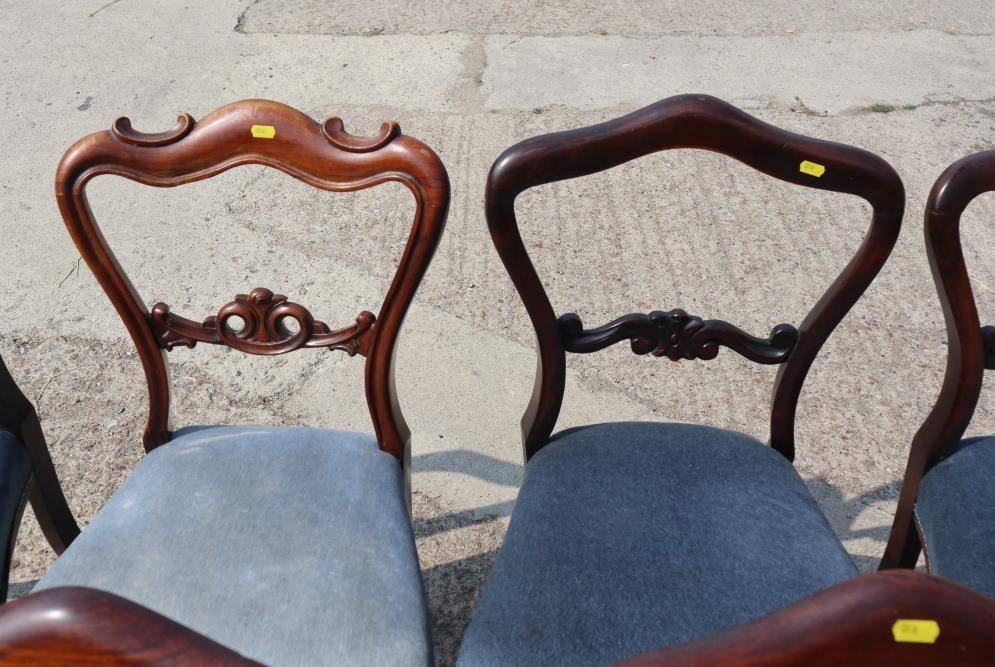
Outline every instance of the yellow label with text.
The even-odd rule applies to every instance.
[[[272,139],[275,137],[276,131],[274,126],[266,125],[251,125],[251,133],[254,138],[259,138]]]
[[[892,631],[895,641],[902,643],[924,643],[931,644],[935,643],[940,634],[940,628],[938,623],[934,620],[904,619],[899,619],[893,624]]]
[[[825,173],[826,169],[823,165],[812,162],[806,160],[801,162],[799,169],[801,172],[815,177],[820,177]]]

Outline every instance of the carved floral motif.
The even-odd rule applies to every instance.
[[[315,320],[307,309],[265,288],[255,288],[248,295],[241,294],[220,309],[217,315],[206,318],[201,324],[170,312],[168,304],[158,303],[153,307],[150,317],[162,347],[170,351],[179,344],[193,348],[197,342],[225,345],[250,354],[269,355],[281,354],[305,347],[323,347],[342,350],[351,356],[358,354],[365,356],[375,318],[371,312],[363,311],[356,317],[356,324],[333,331],[323,322]],[[239,318],[243,324],[237,328],[232,326],[232,318]],[[297,323],[293,329],[287,326],[288,319]]]
[[[580,317],[572,313],[559,318],[561,338],[566,351],[584,353],[598,351],[623,340],[629,339],[633,353],[650,354],[657,357],[665,356],[674,361],[682,359],[711,359],[716,357],[720,346],[725,346],[758,363],[771,364],[781,363],[788,358],[798,339],[798,330],[787,324],[776,325],[767,339],[755,337],[722,320],[703,320],[678,308],[667,312],[655,311],[648,314],[639,313],[627,315],[601,327],[585,330]]]

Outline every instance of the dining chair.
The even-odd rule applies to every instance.
[[[319,123],[286,105],[264,100],[244,100],[223,107],[199,121],[184,113],[173,130],[151,135],[134,130],[127,118],[119,118],[109,130],[86,136],[68,149],[56,172],[56,194],[61,214],[78,250],[121,317],[137,349],[148,386],[148,416],[143,439],[147,452],[117,491],[41,579],[36,592],[81,587],[115,595],[189,629],[239,655],[268,664],[432,664],[430,620],[410,521],[410,436],[394,388],[395,349],[401,325],[443,232],[449,201],[448,174],[435,152],[388,121],[374,138],[349,135],[338,117]],[[222,305],[215,315],[190,319],[162,302],[148,309],[114,255],[87,202],[86,187],[98,175],[115,175],[155,187],[172,187],[209,178],[248,163],[271,167],[323,191],[355,191],[394,181],[407,187],[416,203],[412,227],[379,310],[359,312],[353,323],[334,329],[299,304],[264,287],[255,287]],[[365,358],[365,393],[372,424],[369,433],[298,427],[219,425],[188,426],[174,431],[169,419],[170,393],[167,354],[177,346],[222,345],[248,354],[277,355],[299,350],[336,350]]]
[[[981,326],[960,239],[961,215],[976,197],[995,190],[995,149],[967,156],[948,167],[935,182],[927,201],[924,223],[927,254],[946,322],[947,340],[946,373],[936,403],[912,441],[897,510],[881,567],[915,567],[920,553],[925,552],[927,567],[933,573],[959,582],[976,591],[995,599],[995,436],[963,437],[978,404],[985,369],[995,369],[995,326]]]
[[[902,181],[885,161],[864,150],[801,136],[769,125],[713,97],[683,94],[598,125],[529,138],[504,151],[494,163],[487,178],[485,210],[492,240],[526,308],[537,338],[538,362],[533,395],[521,421],[526,471],[505,539],[460,647],[460,664],[604,664],[650,650],[694,640],[767,615],[859,573],[793,465],[795,411],[806,374],[825,341],[881,269],[898,237],[905,199]],[[577,314],[556,315],[522,239],[515,211],[516,197],[532,187],[604,171],[650,153],[677,148],[698,148],[725,154],[769,176],[799,185],[863,197],[874,211],[862,245],[798,327],[779,323],[767,337],[756,337],[723,320],[706,320],[680,309],[625,315],[603,326],[587,329]],[[769,446],[741,433],[702,425],[650,422],[619,422],[585,425],[553,434],[565,391],[566,353],[590,354],[627,339],[635,354],[681,359],[713,359],[723,346],[757,363],[778,365],[771,411]]]

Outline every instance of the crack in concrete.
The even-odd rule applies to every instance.
[[[239,15],[237,18],[236,24],[234,27],[234,32],[241,34],[270,34],[268,33],[247,32],[245,28],[248,12],[263,0],[252,0]],[[284,33],[276,33],[280,35]]]

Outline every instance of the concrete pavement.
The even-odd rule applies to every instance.
[[[352,132],[370,134],[388,117],[436,149],[449,169],[454,194],[447,232],[405,328],[398,353],[399,391],[414,434],[414,504],[419,550],[436,622],[440,662],[450,662],[472,603],[499,544],[522,473],[517,422],[531,392],[535,358],[527,317],[488,239],[482,208],[485,173],[501,149],[534,134],[597,123],[676,92],[716,93],[781,128],[868,148],[893,163],[907,185],[908,203],[902,237],[882,275],[833,336],[809,377],[798,414],[798,467],[860,567],[872,570],[882,549],[909,441],[939,389],[945,352],[942,320],[923,251],[921,221],[926,192],[943,167],[963,155],[995,146],[995,16],[988,0],[961,2],[954,18],[927,2],[825,3],[528,2],[371,3],[273,0],[172,3],[40,0],[31,4],[0,1],[0,140],[6,148],[0,185],[0,243],[3,247],[0,352],[40,411],[72,507],[84,522],[94,514],[139,458],[145,398],[142,374],[123,327],[68,238],[51,194],[54,168],[68,144],[126,114],[144,131],[168,128],[181,110],[198,116],[245,96],[277,99],[320,119],[340,114]],[[869,207],[857,200],[773,182],[721,156],[682,151],[648,157],[612,172],[532,190],[518,200],[523,233],[558,312],[576,311],[591,325],[640,309],[678,307],[762,333],[781,321],[798,323],[849,257],[868,225]],[[398,185],[345,196],[318,192],[276,173],[249,166],[183,189],[159,190],[102,177],[90,189],[95,215],[146,302],[164,300],[187,317],[206,317],[236,294],[260,285],[280,290],[331,324],[378,305],[413,211],[408,193]],[[360,359],[306,352],[270,360],[204,347],[172,353],[175,423],[279,423],[367,429]],[[724,352],[715,361],[681,363],[635,357],[622,345],[599,354],[573,358],[561,426],[619,419],[699,421],[764,437],[773,371]],[[986,234],[995,200],[984,196],[965,215],[964,244],[981,307],[995,313],[995,257]],[[53,559],[30,516],[18,543],[12,580],[27,589]],[[971,432],[993,431],[995,402],[984,395]]]

